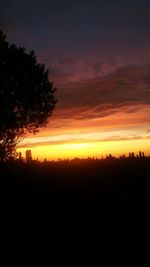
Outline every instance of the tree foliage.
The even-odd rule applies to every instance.
[[[1,30],[0,33],[0,159],[4,160],[14,156],[15,149],[14,149],[18,141],[28,133],[32,133],[34,134],[38,132],[40,127],[47,124],[49,116],[51,116],[56,103],[55,92],[56,89],[53,87],[53,83],[49,81],[48,75],[48,71],[43,64],[38,63],[34,51],[27,53],[25,49],[8,43],[5,36]]]

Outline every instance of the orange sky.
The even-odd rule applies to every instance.
[[[53,115],[48,126],[44,128],[35,136],[30,136],[24,139],[19,145],[18,151],[21,151],[25,157],[25,150],[31,149],[33,157],[42,160],[45,158],[52,160],[71,158],[78,157],[84,158],[89,157],[101,157],[110,153],[116,156],[118,156],[124,153],[128,156],[128,152],[134,151],[136,154],[140,151],[144,151],[146,155],[150,155],[150,132],[149,134],[150,127],[148,122],[149,118],[149,107],[145,107],[141,107],[132,113],[127,113],[120,111],[114,114],[101,118],[96,118],[80,120],[77,120],[70,117],[65,120],[60,118],[56,108],[56,110]],[[70,112],[72,114],[71,109]]]
[[[93,156],[100,157],[110,153],[114,155],[120,155],[124,153],[144,151],[146,155],[150,155],[150,78],[150,64],[139,66],[126,66],[118,69],[104,76],[83,79],[68,81],[64,84],[56,82],[57,91],[56,96],[58,100],[57,105],[47,126],[41,130],[36,136],[29,136],[22,141],[18,146],[18,150],[23,152],[27,149],[32,149],[33,158],[45,159],[44,158],[56,160],[60,158],[86,157]]]
[[[11,42],[30,51],[34,49],[39,62],[44,63],[49,70],[50,79],[58,89],[57,94],[58,103],[46,128],[41,129],[35,137],[29,136],[18,145],[18,150],[23,152],[28,148],[32,149],[33,157],[53,159],[74,157],[101,156],[109,153],[118,154],[141,150],[150,155],[150,49],[150,11],[150,1],[146,0],[127,1],[100,1],[82,0],[70,1],[65,0],[57,1],[35,1],[30,1],[6,0],[1,2],[0,15],[1,26]]]

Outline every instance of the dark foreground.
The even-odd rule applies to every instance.
[[[145,258],[140,254],[145,244],[144,252],[148,250],[149,215],[150,194],[149,180],[150,158],[135,158],[131,159],[114,159],[97,161],[89,160],[82,161],[76,160],[71,162],[45,163],[32,162],[28,164],[17,162],[13,162],[0,164],[0,206],[1,234],[3,234],[1,241],[2,247],[6,253],[2,266],[11,266],[14,261],[16,266],[51,266],[52,257],[55,263],[61,260],[61,264],[64,259],[69,261],[69,267],[76,260],[78,260],[78,264],[82,262],[79,258],[81,253],[83,260],[87,259],[89,264],[89,257],[91,257],[92,265],[96,255],[96,264],[111,260],[111,265],[113,260],[118,261],[121,265],[126,260],[127,264],[132,262],[135,263],[135,259],[139,260],[139,255],[141,255],[142,263]],[[71,254],[71,260],[68,258]],[[94,257],[92,252],[94,249]]]
[[[84,214],[91,213],[102,218],[110,216],[128,216],[132,217],[139,216],[149,216],[150,192],[149,180],[150,178],[150,158],[128,158],[126,159],[94,160],[75,160],[70,162],[66,161],[49,163],[32,162],[27,164],[17,161],[18,162],[1,163],[0,168],[1,179],[0,180],[0,202],[1,214],[22,214],[32,216],[35,214],[44,215],[51,217],[55,214],[59,215],[66,214],[79,214],[83,216]]]

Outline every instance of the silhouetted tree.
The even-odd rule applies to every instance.
[[[34,134],[38,132],[40,127],[46,125],[48,121],[48,117],[51,115],[57,101],[54,94],[56,89],[53,87],[53,83],[50,82],[48,78],[48,70],[46,70],[44,64],[39,64],[33,50],[29,53],[26,52],[25,48],[18,47],[15,45],[10,45],[6,40],[6,38],[2,31],[0,31],[0,160],[5,160],[15,155],[15,147],[18,141],[28,133],[32,133]]]

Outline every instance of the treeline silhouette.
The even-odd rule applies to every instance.
[[[21,160],[9,161],[0,163],[0,169],[1,177],[0,184],[1,210],[3,213],[14,212],[21,212],[25,214],[44,213],[51,217],[54,212],[58,214],[64,212],[84,213],[91,211],[100,216],[126,216],[147,215],[148,213],[150,200],[149,189],[150,157],[131,157],[126,158],[92,159],[94,158],[69,160],[51,161],[33,161],[26,163]]]

